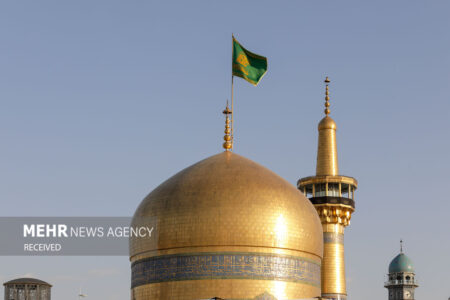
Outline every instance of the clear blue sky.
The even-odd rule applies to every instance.
[[[347,276],[349,299],[379,300],[388,298],[383,283],[389,262],[399,251],[399,239],[404,238],[406,253],[414,260],[420,285],[416,299],[447,299],[450,295],[450,238],[449,197],[444,187],[449,185],[450,153],[450,34],[450,1],[84,1],[1,1],[0,10],[0,195],[3,216],[127,216],[132,214],[143,197],[160,183],[181,169],[205,157],[219,152],[224,124],[221,112],[230,93],[231,33],[248,49],[268,57],[269,71],[257,88],[239,79],[235,79],[235,151],[268,167],[294,184],[298,178],[314,174],[317,142],[317,124],[323,114],[323,79],[327,74],[331,79],[331,114],[338,124],[338,147],[341,173],[356,177],[360,184],[356,196],[357,210],[346,233]],[[75,299],[80,284],[92,299],[120,300],[129,298],[130,269],[127,257],[0,258],[0,277],[2,281],[27,274],[52,282],[55,300]]]

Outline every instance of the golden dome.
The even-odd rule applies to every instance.
[[[323,249],[322,228],[317,212],[308,199],[292,185],[271,171],[252,161],[231,152],[223,152],[201,161],[183,170],[160,185],[141,202],[133,218],[133,226],[154,226],[154,233],[151,238],[130,238],[130,259],[132,263],[132,293],[135,300],[154,299],[208,299],[213,297],[247,299],[256,299],[260,295],[267,294],[277,298],[290,299],[320,296],[320,266]]]

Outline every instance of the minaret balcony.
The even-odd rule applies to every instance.
[[[418,286],[418,282],[415,278],[414,280],[389,280],[384,283],[384,285],[385,287],[398,286]]]
[[[303,192],[306,197],[310,199],[313,204],[334,204],[348,206],[355,208],[354,194],[357,187],[357,182],[354,178],[346,176],[339,175],[337,176],[313,176],[300,179],[297,184],[298,189]]]
[[[355,202],[353,199],[345,197],[328,196],[325,196],[321,197],[309,197],[309,199],[313,205],[329,204],[334,205],[341,205],[350,207],[354,209],[355,207]]]

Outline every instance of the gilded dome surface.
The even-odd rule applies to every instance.
[[[132,291],[134,299],[205,299],[216,297],[231,299],[257,299],[258,295],[266,294],[285,299],[306,298],[320,295],[320,266],[323,249],[322,228],[317,212],[308,199],[291,184],[274,173],[251,160],[230,152],[223,152],[201,161],[181,171],[160,185],[143,200],[134,214],[133,226],[154,226],[154,235],[149,239],[130,238],[130,259],[132,263]]]

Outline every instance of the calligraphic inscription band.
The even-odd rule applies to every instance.
[[[191,280],[212,279],[248,279],[275,280],[295,282],[299,282],[315,286],[320,286],[320,264],[307,259],[300,257],[277,255],[265,255],[261,253],[193,253],[191,254],[157,256],[136,261],[132,265],[132,288],[146,284],[173,281]]]

